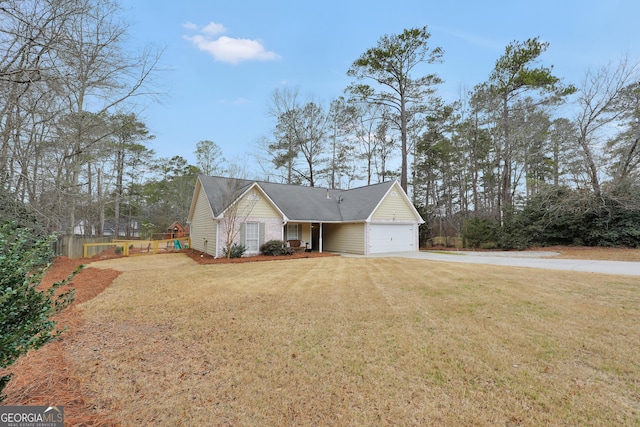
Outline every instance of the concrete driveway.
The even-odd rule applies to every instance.
[[[472,263],[498,265],[502,266],[523,267],[546,269],[621,275],[640,276],[640,262],[605,261],[562,259],[552,259],[559,253],[555,252],[514,251],[510,252],[468,252],[464,251],[454,252],[440,252],[422,251],[420,252],[400,252],[373,254],[366,257],[401,257],[446,262]]]

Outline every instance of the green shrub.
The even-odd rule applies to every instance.
[[[465,221],[463,225],[463,229],[462,234],[464,247],[478,248],[489,245],[495,245],[498,225],[497,221],[493,220],[475,217]]]
[[[270,240],[261,245],[260,250],[262,254],[274,256],[281,255],[285,253],[285,242],[278,240]]]
[[[228,254],[227,249],[228,248],[223,248],[223,255],[228,258],[239,258],[243,256],[246,251],[246,246],[243,245],[238,243],[233,243]]]
[[[497,244],[494,242],[484,242],[480,244],[480,249],[485,250],[492,250],[497,248]]]
[[[115,249],[115,254],[118,255],[122,254],[124,249],[123,246],[116,246]]]
[[[73,301],[73,289],[57,295],[59,288],[68,283],[71,278],[79,269],[65,280],[56,283],[48,289],[40,291],[36,288],[40,283],[44,274],[52,262],[54,255],[50,247],[56,236],[35,239],[32,230],[18,227],[15,222],[5,222],[0,228],[0,370],[12,365],[22,355],[33,349],[37,349],[58,337],[62,331],[55,330],[55,322],[50,320],[51,316],[59,312]],[[10,375],[0,376],[0,403],[4,398],[2,391],[10,379]]]

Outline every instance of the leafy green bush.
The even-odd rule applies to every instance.
[[[223,248],[223,255],[228,258],[239,258],[243,256],[246,251],[246,246],[243,245],[238,243],[233,243],[228,254],[227,249],[228,248]]]
[[[498,224],[497,221],[483,218],[476,217],[465,221],[463,225],[462,237],[463,237],[464,246],[473,248],[488,247],[494,247],[497,235]]]
[[[32,237],[37,238],[43,238],[47,236],[38,212],[22,202],[9,192],[0,191],[0,223],[6,221],[12,221],[17,227],[30,229]]]
[[[25,228],[19,228],[15,222],[5,222],[0,228],[0,368],[5,368],[11,365],[22,355],[32,349],[36,349],[57,338],[62,331],[55,330],[55,322],[49,319],[72,302],[74,295],[73,290],[68,290],[56,296],[58,289],[69,282],[71,278],[79,269],[65,280],[56,283],[47,290],[36,289],[53,259],[54,255],[51,249],[51,244],[55,236],[34,239],[33,230]],[[4,398],[2,391],[10,379],[10,375],[0,376],[0,403]]]
[[[546,246],[553,245],[571,245],[640,247],[640,192],[638,187],[610,192],[604,192],[599,196],[586,192],[565,187],[548,186],[529,198],[523,210],[514,215],[510,220],[506,221],[499,234],[499,246],[503,248],[522,248],[534,245]]]
[[[278,240],[270,240],[261,245],[260,250],[262,254],[267,255],[275,256],[280,255],[284,253],[285,246],[285,242]]]
[[[123,250],[123,246],[116,246],[115,249],[115,254],[118,255],[122,254],[124,249]]]

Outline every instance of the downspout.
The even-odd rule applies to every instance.
[[[366,221],[365,219],[364,230],[365,235],[364,244],[364,255],[369,255],[370,249],[370,234],[371,232],[370,221],[368,218]]]
[[[219,249],[219,221],[217,221],[216,224],[216,232],[215,247],[215,251],[214,258],[216,258],[218,257]]]

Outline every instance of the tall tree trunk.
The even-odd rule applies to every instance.
[[[502,156],[504,163],[502,179],[501,204],[501,220],[504,220],[505,214],[512,209],[511,188],[511,148],[509,122],[509,113],[507,96],[505,93],[503,100],[502,124],[503,128],[504,146]]]
[[[478,155],[479,143],[479,136],[478,113],[476,112],[475,116],[473,132],[473,149],[471,150],[472,162],[472,196],[474,207],[474,213],[477,213],[479,210],[479,201],[478,192],[479,172]]]
[[[102,194],[102,172],[101,168],[97,168],[97,187],[98,209],[98,226],[97,233],[101,238],[104,234],[104,202]]]
[[[601,189],[598,174],[598,170],[595,162],[595,158],[593,153],[587,141],[587,137],[583,132],[578,139],[579,144],[583,151],[585,159],[586,166],[589,177],[590,183],[593,191],[596,198],[601,198]]]
[[[638,155],[637,154],[640,149],[640,138],[636,138],[625,151],[621,166],[618,175],[621,181],[626,179],[632,171],[632,165],[634,157]]]
[[[87,228],[85,231],[85,236],[90,237],[94,235],[95,221],[92,199],[93,199],[92,176],[92,164],[90,160],[87,164],[87,199],[86,216]]]
[[[406,194],[408,187],[408,181],[407,177],[408,173],[407,150],[407,126],[406,107],[406,103],[403,92],[400,97],[400,109],[401,131],[401,186]]]

